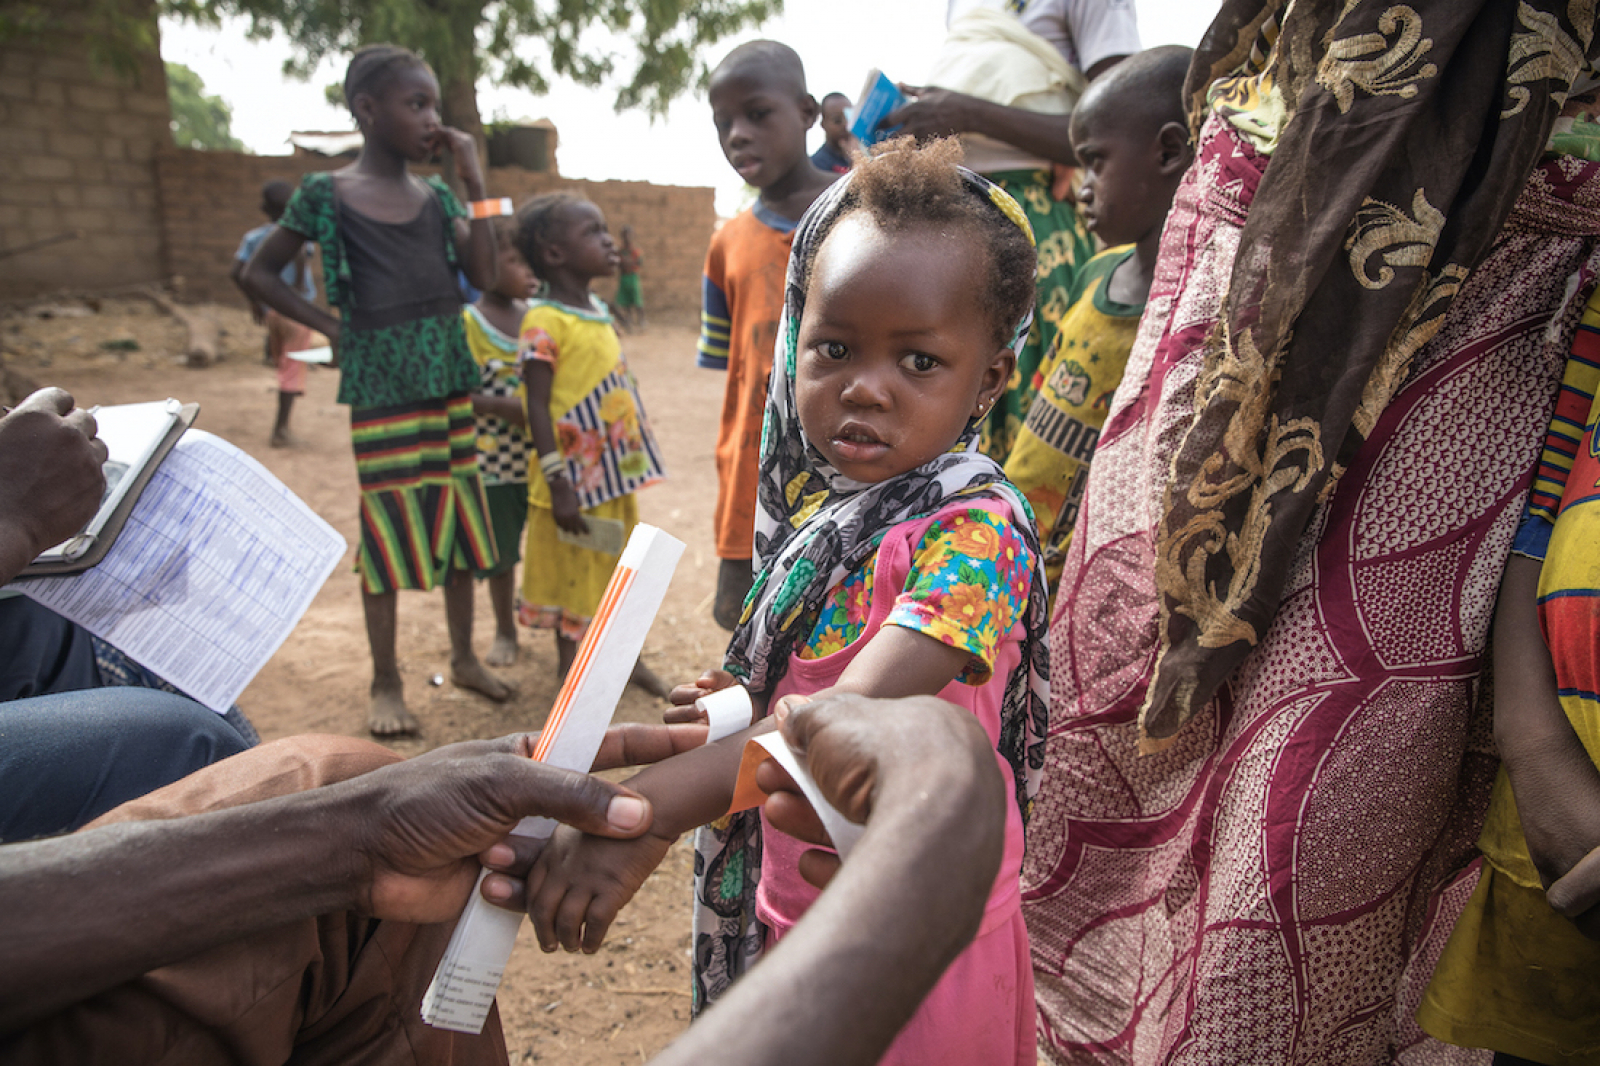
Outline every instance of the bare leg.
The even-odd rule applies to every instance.
[[[751,561],[747,559],[739,560],[721,559],[719,565],[716,591],[713,606],[713,616],[718,625],[730,631],[736,627],[742,614],[744,600],[753,584]]]
[[[663,700],[667,700],[670,688],[640,659],[636,662],[630,678],[630,683],[638,687],[651,695]]]
[[[276,420],[270,443],[272,447],[286,447],[292,443],[288,430],[290,415],[296,394],[280,391],[278,395],[278,407]]]
[[[564,682],[576,655],[577,643],[561,636],[557,630],[556,640],[558,655],[559,676]]]
[[[397,667],[396,639],[397,594],[392,591],[374,595],[363,590],[363,605],[373,665],[373,679],[370,692],[369,730],[376,737],[417,733],[419,724],[406,708],[403,697],[403,684]]]
[[[484,660],[486,666],[496,667],[511,666],[517,659],[517,634],[514,614],[515,576],[514,568],[509,568],[502,573],[489,578],[488,585],[496,626],[496,634],[490,651]]]
[[[497,702],[507,700],[515,690],[484,667],[472,649],[473,609],[473,576],[468,570],[452,570],[449,575],[444,590],[448,626],[451,644],[451,680],[456,686],[476,691]]]

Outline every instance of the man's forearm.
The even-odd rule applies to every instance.
[[[1071,114],[1044,114],[1006,106],[968,96],[963,102],[963,130],[984,135],[1040,157],[1069,166],[1077,165],[1070,138]]]
[[[269,928],[353,905],[351,863],[336,804],[318,791],[177,820],[118,824],[61,837],[0,848],[0,914],[5,914],[4,967],[0,967],[0,1032],[11,1032],[53,1012],[148,971]]]
[[[944,971],[975,935],[1000,862],[1005,793],[989,752],[942,753],[918,783],[886,787],[858,846],[808,913],[769,958],[732,988],[727,997],[655,1061],[652,1066],[683,1066],[711,1060],[734,1039],[741,1048],[741,1061],[756,1066],[789,1066],[825,1062],[839,1066],[866,1066],[877,1061]]]

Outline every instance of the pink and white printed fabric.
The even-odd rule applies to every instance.
[[[1494,597],[1578,317],[1600,262],[1600,166],[1547,163],[1533,174],[1490,257],[1468,277],[1440,332],[1419,351],[1407,379],[1299,544],[1285,598],[1267,634],[1217,696],[1159,754],[1139,756],[1135,723],[1158,647],[1154,544],[1168,462],[1194,413],[1201,343],[1213,326],[1264,158],[1213,118],[1169,218],[1149,308],[1099,446],[1060,588],[1052,632],[1052,714],[1043,787],[1036,802],[1022,878],[1040,1002],[1040,1052],[1056,1063],[1486,1063],[1485,1055],[1432,1042],[1413,1022],[1413,1011],[1475,876],[1469,865],[1493,770],[1486,686],[1480,682]]]

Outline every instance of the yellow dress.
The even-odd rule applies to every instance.
[[[519,340],[519,360],[543,360],[554,368],[549,409],[558,444],[592,533],[612,533],[619,545],[624,543],[639,519],[635,491],[664,477],[658,452],[608,311],[597,300],[586,310],[539,299],[532,303],[524,319]],[[614,569],[619,554],[577,545],[564,540],[553,516],[549,486],[536,464],[530,462],[527,526],[519,619],[528,626],[556,629],[566,640],[581,641]]]

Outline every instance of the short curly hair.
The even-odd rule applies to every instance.
[[[531,269],[542,280],[549,280],[544,275],[544,249],[550,245],[563,223],[563,216],[570,207],[585,202],[584,198],[565,192],[553,192],[539,195],[524,203],[515,213],[515,232],[513,244]]]
[[[1008,345],[1035,301],[1036,255],[1031,236],[989,199],[975,195],[956,170],[964,155],[956,138],[937,139],[919,146],[911,137],[901,137],[884,143],[854,166],[837,214],[812,246],[812,260],[836,222],[858,211],[866,211],[878,226],[891,230],[927,224],[967,225],[989,251],[988,274],[981,297],[997,344]]]

